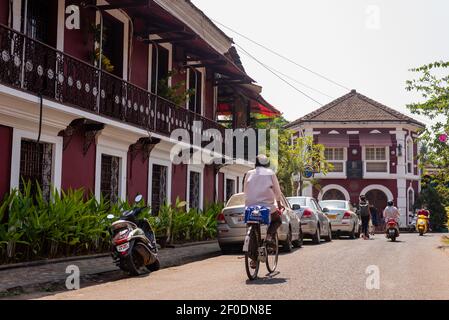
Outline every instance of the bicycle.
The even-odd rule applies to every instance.
[[[249,280],[253,280],[257,279],[260,263],[265,263],[269,273],[273,273],[277,267],[279,250],[278,241],[278,234],[276,232],[274,237],[267,246],[266,238],[262,242],[261,229],[261,224],[268,225],[270,224],[270,211],[268,208],[260,207],[249,207],[245,213],[245,222],[248,228],[244,243],[243,252],[245,252],[245,268]],[[254,261],[255,268],[251,268],[251,261]]]

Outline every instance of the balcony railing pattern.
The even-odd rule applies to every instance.
[[[192,137],[193,121],[201,121],[204,129],[217,129],[223,138],[225,128],[216,122],[170,102],[111,74],[64,53],[5,26],[0,24],[0,83],[33,93],[55,101],[133,125],[151,131],[168,136],[177,128],[187,129]]]

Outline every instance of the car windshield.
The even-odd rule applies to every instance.
[[[239,193],[241,194],[235,194],[231,196],[226,205],[226,207],[240,206],[244,206],[245,204],[245,194],[243,193]]]
[[[297,204],[301,206],[301,207],[305,207],[306,205],[307,199],[304,197],[294,197],[290,198],[287,198],[287,199],[291,206],[292,205]]]
[[[345,201],[320,201],[320,205],[322,208],[326,208],[343,209],[347,209],[347,205]]]

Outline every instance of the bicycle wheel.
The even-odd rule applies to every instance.
[[[258,258],[259,238],[257,227],[251,226],[249,242],[248,248],[248,252],[245,253],[245,266],[247,275],[250,280],[255,280],[258,274],[260,263]],[[255,265],[255,269],[251,267],[251,261],[254,267]],[[255,260],[252,259],[255,257]]]
[[[272,273],[276,270],[278,261],[279,246],[278,241],[278,236],[276,232],[274,239],[269,243],[266,243],[266,253],[267,251],[266,264],[267,270],[271,273]]]

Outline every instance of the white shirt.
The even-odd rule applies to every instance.
[[[278,180],[273,170],[269,168],[259,167],[247,172],[244,183],[245,201],[245,206],[253,206],[257,205],[269,207],[274,210],[275,206],[275,201],[280,201],[282,195]]]
[[[384,209],[383,215],[386,220],[390,218],[396,219],[399,218],[400,214],[397,208],[393,206],[389,206]]]

